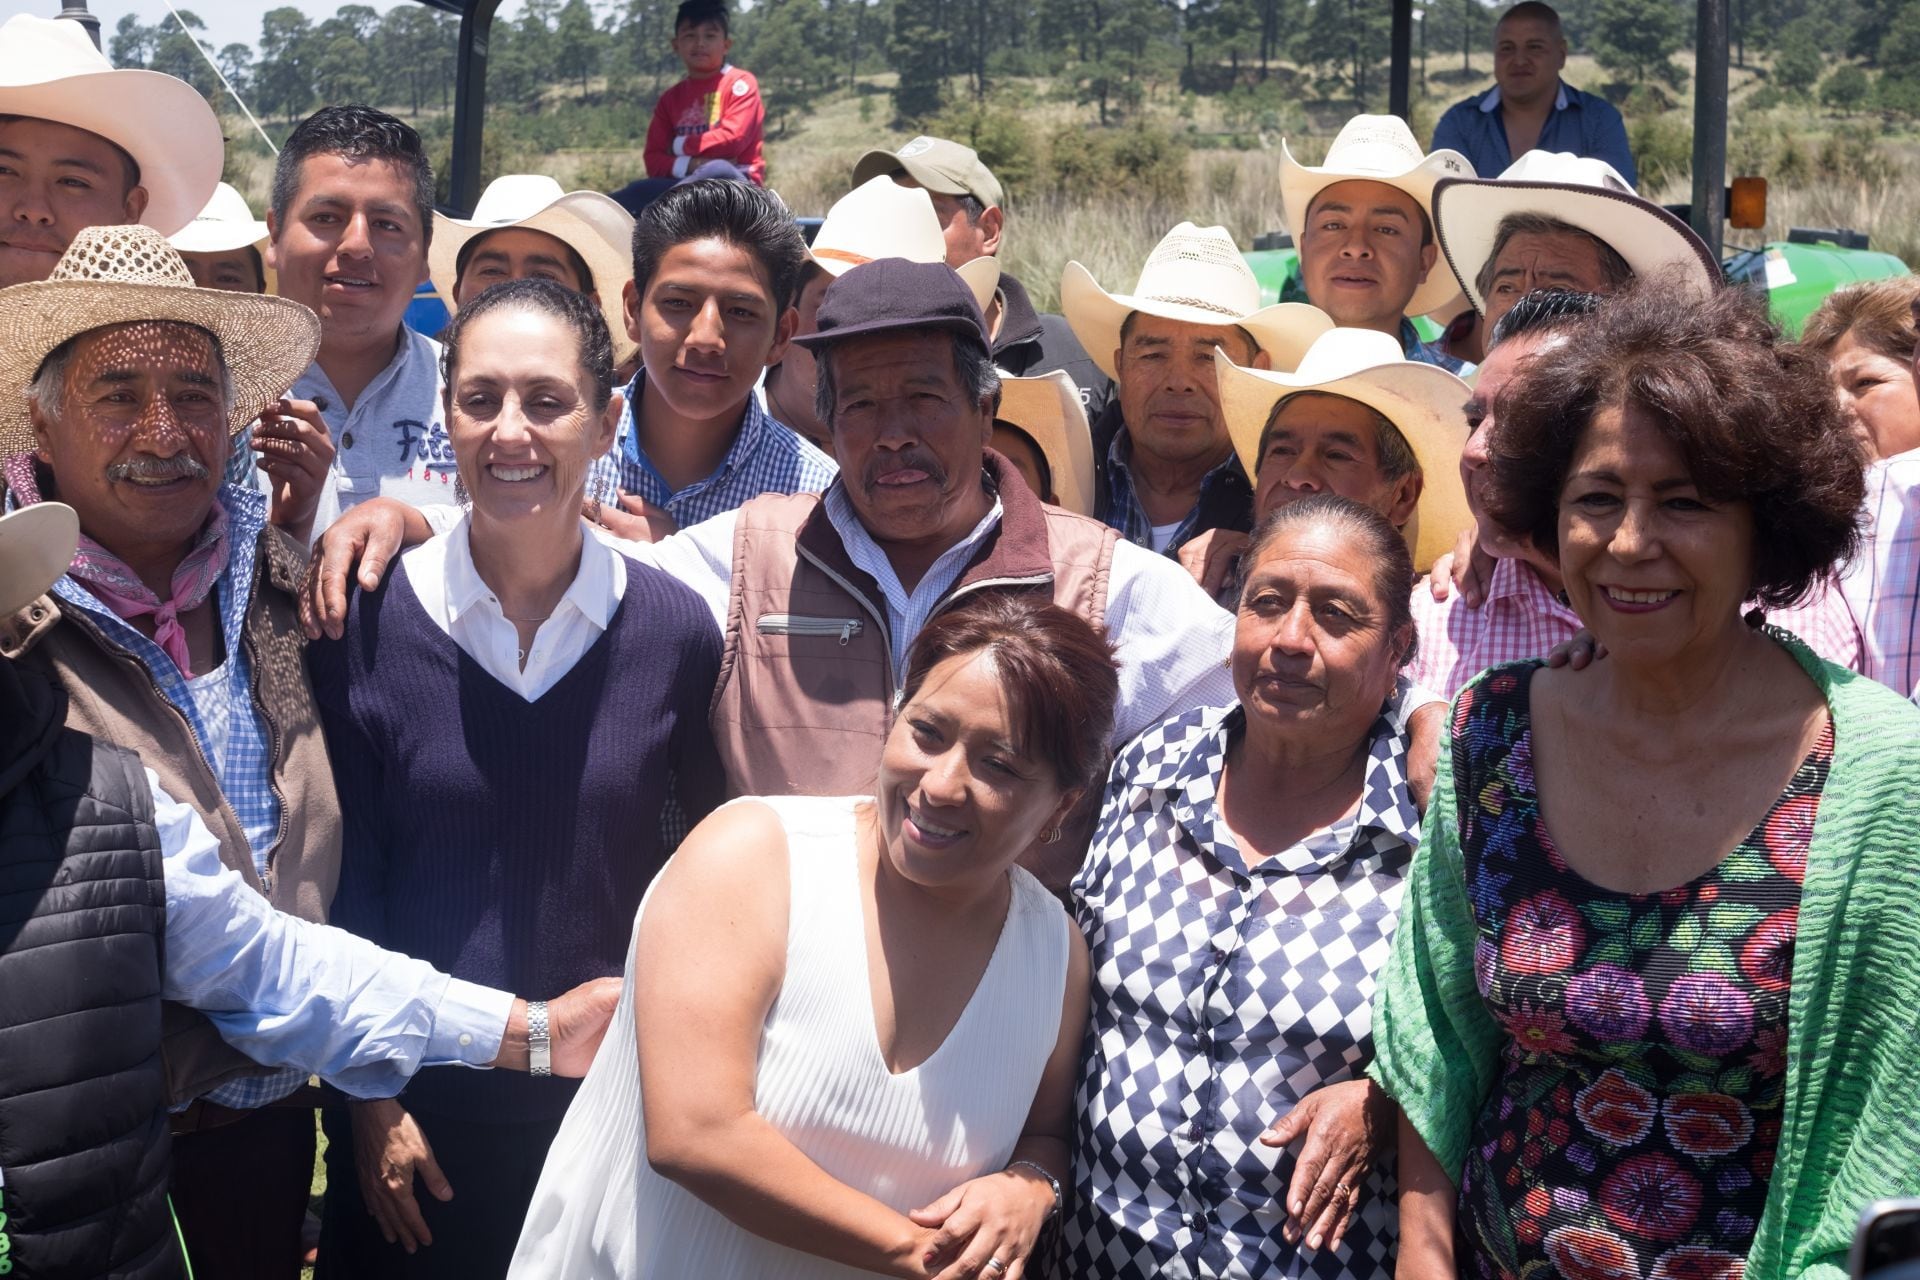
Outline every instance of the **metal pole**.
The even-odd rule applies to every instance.
[[[449,177],[449,205],[459,215],[469,214],[476,204],[481,188],[482,138],[485,116],[485,83],[490,27],[501,0],[474,0],[461,18],[455,92],[455,115]]]
[[[1694,145],[1693,149],[1691,223],[1718,260],[1721,253],[1726,206],[1727,111],[1729,40],[1728,0],[1698,0],[1696,44]]]
[[[1406,120],[1410,119],[1410,96],[1412,25],[1412,0],[1393,0],[1391,20],[1389,112]]]
[[[92,14],[88,8],[87,0],[65,0],[65,6],[57,16],[61,18],[77,22],[84,28],[97,49],[101,49],[100,22],[97,16]]]

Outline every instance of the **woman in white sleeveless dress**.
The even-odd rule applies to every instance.
[[[1068,1169],[1072,1094],[1086,1021],[1089,979],[1084,941],[1063,910],[1014,859],[1037,840],[1060,839],[1060,825],[1101,771],[1117,686],[1109,647],[1078,617],[1028,595],[985,593],[935,618],[915,639],[898,717],[884,747],[875,797],[741,799],[698,826],[653,885],[639,913],[620,1008],[552,1147],[511,1266],[510,1280],[826,1280],[873,1275],[1018,1280],[1058,1200],[1058,1181]]]

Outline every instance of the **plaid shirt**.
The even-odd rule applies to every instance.
[[[1235,452],[1231,452],[1202,478],[1197,502],[1184,516],[1163,551],[1169,555],[1196,536],[1214,527],[1226,527],[1244,530],[1251,528],[1253,489]],[[1115,432],[1104,456],[1105,500],[1101,505],[1100,518],[1133,544],[1153,550],[1153,525],[1138,498],[1130,468],[1131,447],[1129,433],[1123,424]],[[1108,412],[1117,412],[1117,396]]]
[[[1402,317],[1399,335],[1406,357],[1410,361],[1432,365],[1463,377],[1474,368],[1473,364],[1444,353],[1437,342],[1427,342],[1422,340],[1410,318]]]
[[[1358,1213],[1340,1249],[1311,1252],[1287,1243],[1281,1234],[1295,1154],[1261,1145],[1258,1135],[1320,1085],[1359,1078],[1371,1057],[1371,1006],[1376,976],[1385,967],[1410,861],[1419,840],[1419,816],[1408,791],[1405,717],[1422,697],[1404,677],[1372,731],[1357,811],[1252,866],[1247,863],[1217,804],[1225,759],[1246,721],[1239,706],[1200,708],[1154,726],[1124,750],[1113,767],[1096,835],[1072,890],[1072,907],[1089,944],[1094,990],[1090,1036],[1077,1094],[1072,1209],[1064,1224],[1065,1274],[1119,1280],[1171,1277],[1371,1279],[1385,1273],[1396,1241],[1392,1161],[1384,1159],[1363,1184]]]
[[[1417,683],[1452,699],[1461,687],[1492,666],[1545,657],[1552,648],[1572,638],[1584,625],[1578,615],[1552,592],[1534,569],[1518,560],[1502,559],[1496,561],[1485,602],[1477,609],[1466,608],[1456,590],[1444,601],[1434,601],[1424,576],[1413,587],[1411,609],[1418,633],[1418,651],[1404,673]],[[1862,668],[1862,637],[1847,605],[1835,587],[1817,586],[1806,601],[1790,608],[1768,611],[1766,622],[1792,632],[1819,656],[1855,671]]]
[[[271,884],[267,860],[280,827],[280,802],[273,789],[270,735],[254,697],[251,662],[244,642],[255,560],[268,509],[267,499],[256,491],[227,486],[218,495],[229,516],[230,559],[215,591],[226,656],[217,688],[224,691],[228,717],[224,751],[216,753],[210,744],[216,740],[179,667],[151,640],[67,575],[53,586],[53,594],[66,605],[80,610],[149,673],[162,697],[185,718],[246,833],[258,875],[266,886]],[[287,1070],[231,1082],[206,1095],[211,1102],[238,1109],[256,1108],[286,1096],[306,1080],[306,1072]]]
[[[625,389],[625,405],[613,449],[595,461],[589,471],[585,498],[614,506],[619,493],[634,494],[666,512],[683,529],[740,506],[760,493],[822,492],[837,475],[837,464],[796,432],[767,413],[757,393],[749,395],[744,415],[731,447],[713,474],[674,493],[641,450],[635,419],[642,397],[643,368]]]
[[[1865,508],[1869,523],[1860,553],[1841,582],[1841,589],[1864,635],[1864,674],[1920,701],[1920,596],[1920,449],[1877,462],[1868,468]]]

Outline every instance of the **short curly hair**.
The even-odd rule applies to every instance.
[[[1495,523],[1557,557],[1560,496],[1582,436],[1599,411],[1632,406],[1644,412],[1680,451],[1701,494],[1712,501],[1748,503],[1754,518],[1754,562],[1749,597],[1770,608],[1790,607],[1857,548],[1867,458],[1830,388],[1825,360],[1815,351],[1784,341],[1758,294],[1725,288],[1704,299],[1656,278],[1610,299],[1574,331],[1573,339],[1536,354],[1498,396],[1487,509]]]

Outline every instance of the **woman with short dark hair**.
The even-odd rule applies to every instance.
[[[1920,714],[1888,691],[1824,661],[1742,604],[1791,605],[1854,549],[1863,457],[1814,353],[1781,343],[1760,302],[1735,289],[1684,301],[1646,289],[1604,305],[1570,342],[1539,352],[1499,395],[1488,508],[1496,521],[1555,557],[1572,607],[1609,655],[1581,674],[1530,662],[1494,667],[1461,692],[1395,949],[1376,1009],[1376,1078],[1402,1107],[1400,1276],[1837,1276],[1861,1205],[1920,1186],[1920,1077],[1913,1072],[1920,947],[1911,912],[1920,877],[1910,851],[1920,815]]]
[[[916,636],[872,795],[743,799],[727,806],[694,831],[655,884],[636,919],[625,991],[613,1025],[548,1159],[510,1273],[526,1280],[579,1276],[607,1280],[839,1280],[874,1274],[1020,1280],[1042,1227],[1059,1210],[1071,1127],[1071,1092],[1087,1009],[1087,950],[1059,905],[1015,859],[1036,840],[1060,839],[1061,823],[1103,768],[1119,682],[1109,646],[1084,620],[1029,593],[985,590],[936,615]]]

